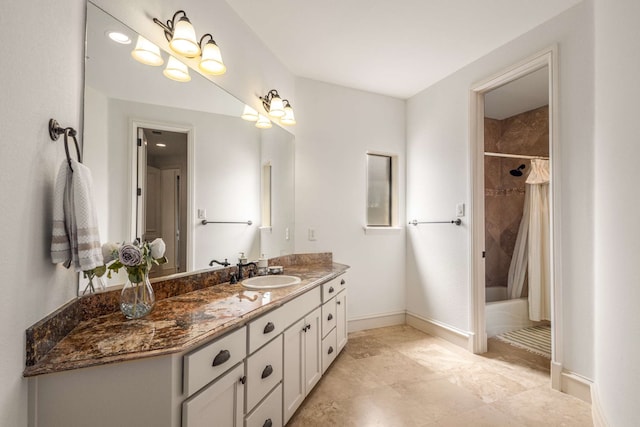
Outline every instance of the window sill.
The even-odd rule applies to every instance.
[[[404,228],[399,226],[385,227],[379,227],[363,226],[365,234],[370,235],[368,234],[374,235],[395,234],[400,233]]]

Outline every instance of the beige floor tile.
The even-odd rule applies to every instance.
[[[511,417],[489,406],[485,405],[468,411],[447,416],[434,423],[427,424],[421,427],[506,427],[515,427],[523,425]]]

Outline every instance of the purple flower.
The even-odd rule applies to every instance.
[[[142,259],[142,253],[138,247],[130,244],[125,244],[119,248],[118,253],[118,257],[121,264],[127,267],[131,267],[136,266],[140,264]]]

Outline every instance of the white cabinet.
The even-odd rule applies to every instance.
[[[324,374],[327,369],[330,365],[335,359],[337,354],[337,349],[336,332],[335,327],[322,341],[322,373]]]
[[[243,423],[244,403],[244,365],[240,363],[237,367],[184,402],[182,406],[182,427],[204,427],[214,425],[222,427],[242,427]]]
[[[247,412],[250,412],[262,398],[282,380],[283,374],[283,355],[282,334],[252,355],[247,360]]]
[[[265,400],[256,407],[246,418],[245,427],[283,427],[282,416],[282,386],[280,383],[268,396]]]
[[[337,352],[340,353],[346,344],[348,339],[347,322],[347,292],[344,288],[336,297],[336,326],[337,348]]]
[[[288,421],[307,395],[319,380],[322,374],[321,343],[322,324],[321,319],[322,308],[318,307],[302,319],[295,323],[284,332],[284,365],[283,388],[283,401],[284,423]]]

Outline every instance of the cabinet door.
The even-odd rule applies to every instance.
[[[304,365],[305,371],[305,391],[307,395],[320,379],[322,375],[322,358],[321,351],[322,327],[321,308],[319,307],[305,317],[307,328],[305,335],[305,361]]]
[[[284,332],[284,359],[283,382],[283,395],[284,423],[286,423],[300,405],[306,396],[304,371],[306,323],[305,319],[301,319]]]
[[[348,338],[347,325],[347,291],[343,290],[337,295],[336,300],[336,322],[337,344],[338,349],[337,350],[338,353],[342,351],[347,342]]]
[[[182,420],[182,427],[202,427],[214,425],[221,427],[242,427],[243,423],[244,397],[244,386],[241,380],[244,376],[244,364],[240,364],[228,373],[183,403]]]

